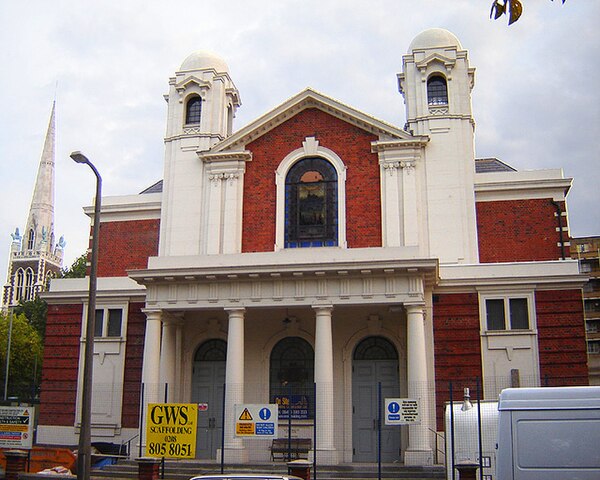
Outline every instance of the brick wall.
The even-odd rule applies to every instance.
[[[140,220],[105,222],[100,224],[98,267],[98,277],[120,277],[127,276],[127,269],[142,269],[147,267],[147,258],[158,254],[159,231],[160,222],[157,218],[153,220]]]
[[[560,290],[556,291],[537,291],[535,295],[536,317],[537,324],[541,379],[542,385],[584,385],[588,384],[587,352],[582,296],[581,290]]]
[[[76,398],[81,326],[83,305],[49,305],[47,314],[41,387],[41,397],[39,423],[45,425],[73,425],[75,420],[75,408]]]
[[[559,234],[556,230],[559,221],[555,215],[556,209],[549,199],[541,199],[477,202],[476,207],[480,263],[487,263],[522,261],[536,261],[555,260],[560,258]],[[568,241],[568,234],[564,231],[563,236],[564,240]],[[566,226],[567,220],[564,216],[561,223]],[[564,212],[564,202],[559,202]]]
[[[141,389],[144,340],[145,334],[146,316],[141,310],[146,306],[142,303],[130,303],[128,313],[127,337],[123,392],[122,417],[122,426],[125,428],[137,428],[139,423],[140,387]]]
[[[462,388],[470,387],[475,395],[475,379],[482,376],[480,333],[478,295],[472,292],[464,294],[447,294],[434,296],[433,314],[436,398],[436,417],[438,430],[443,430],[444,402],[449,401],[449,383],[453,382],[453,399],[462,401]]]
[[[372,247],[381,246],[381,212],[379,168],[377,155],[372,153],[370,143],[377,140],[376,136],[362,130],[317,109],[306,109],[248,145],[247,149],[253,151],[253,160],[247,164],[244,182],[244,200],[242,252],[272,251],[275,243],[275,220],[276,212],[275,171],[282,160],[291,152],[301,147],[305,138],[310,136],[318,138],[319,145],[333,150],[342,160],[347,167],[346,200],[347,244],[349,248]]]

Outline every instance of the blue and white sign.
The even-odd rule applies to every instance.
[[[419,411],[419,402],[415,399],[406,399],[399,398],[395,399],[385,399],[385,425],[399,425],[420,424],[421,422]]]
[[[278,424],[278,404],[236,404],[235,407],[236,436],[260,438],[270,437],[275,438],[277,434]]]

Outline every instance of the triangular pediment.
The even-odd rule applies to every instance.
[[[236,132],[214,146],[210,151],[236,150],[245,148],[245,146],[306,109],[315,108],[371,133],[378,136],[382,140],[415,140],[416,138],[409,133],[401,129],[358,110],[312,89],[307,88]]]
[[[453,67],[456,63],[456,58],[452,58],[441,54],[436,52],[428,56],[422,60],[416,63],[417,68],[424,68],[431,64],[431,63],[438,62],[442,64],[446,67]]]

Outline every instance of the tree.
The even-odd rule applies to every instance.
[[[33,300],[29,301],[20,300],[18,305],[14,309],[15,315],[24,315],[31,326],[36,329],[42,339],[44,338],[45,334],[47,307],[47,303],[38,297]]]
[[[87,253],[84,253],[75,260],[69,268],[63,268],[57,278],[85,278],[87,269]]]
[[[519,19],[522,13],[523,9],[521,1],[517,0],[493,0],[492,5],[490,16],[495,20],[499,19],[503,15],[508,15],[509,18],[508,25],[510,25],[515,22]],[[566,0],[561,0],[564,5]]]
[[[12,314],[12,324],[10,348],[9,371],[7,397],[18,397],[20,401],[34,400],[37,395],[38,387],[40,381],[43,349],[41,337],[36,329],[31,325],[23,314],[7,313],[9,314],[0,314],[0,363],[2,370],[0,376],[5,382],[8,339]]]

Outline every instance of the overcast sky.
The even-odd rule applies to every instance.
[[[477,157],[495,156],[518,169],[562,168],[574,181],[568,200],[572,236],[600,235],[600,141],[599,34],[600,2],[596,0],[567,1],[525,0],[523,17],[509,28],[505,19],[489,20],[490,0],[257,1],[105,0],[30,0],[26,2],[0,0],[0,92],[2,107],[0,115],[0,275],[5,275],[11,232],[24,229],[53,99],[57,100],[55,234],[66,236],[65,267],[86,250],[90,223],[81,208],[91,203],[95,186],[92,171],[68,158],[71,151],[82,150],[102,173],[104,195],[135,194],[162,178],[166,105],[162,95],[168,92],[168,81],[189,53],[201,49],[213,51],[225,59],[243,100],[234,125],[236,130],[308,86],[401,128],[405,122],[404,103],[397,89],[396,74],[401,71],[401,59],[413,37],[426,28],[443,27],[455,33],[469,53],[470,65],[477,68],[473,98]]]

